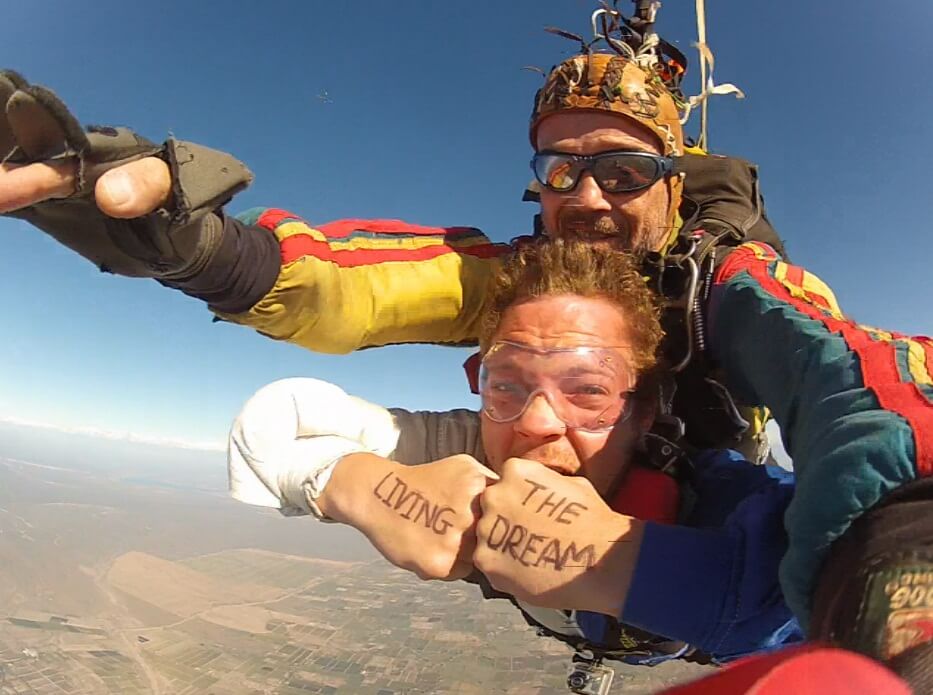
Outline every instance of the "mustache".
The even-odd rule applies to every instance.
[[[571,208],[565,208],[559,213],[557,222],[558,228],[557,232],[562,236],[577,236],[581,237],[598,236],[631,237],[631,231],[626,223],[617,221],[611,216],[604,213],[593,213]]]

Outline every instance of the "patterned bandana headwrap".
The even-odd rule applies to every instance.
[[[541,122],[552,114],[567,110],[609,111],[631,119],[646,127],[658,137],[665,155],[675,156],[683,154],[684,140],[677,103],[658,75],[648,73],[636,63],[621,55],[605,53],[575,55],[553,68],[544,85],[537,93],[531,119],[530,134],[532,146],[536,146],[537,130]]]

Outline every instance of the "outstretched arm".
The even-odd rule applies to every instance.
[[[785,263],[766,245],[751,242],[734,251],[717,271],[710,306],[710,336],[713,353],[726,373],[729,389],[744,402],[768,406],[779,424],[797,476],[797,489],[786,516],[790,545],[780,571],[787,601],[803,622],[807,620],[815,577],[831,543],[845,532],[852,520],[878,503],[887,493],[933,470],[933,341],[923,337],[912,338],[859,325],[843,316],[829,288],[810,273]]]
[[[28,83],[16,73],[0,71],[0,158],[0,212],[28,221],[103,270],[123,275],[151,278],[205,301],[220,318],[252,327],[265,335],[323,352],[349,352],[362,347],[409,342],[474,343],[478,317],[488,281],[507,245],[492,244],[478,229],[427,227],[388,220],[348,220],[313,226],[282,210],[266,210],[237,219],[224,214],[221,207],[252,179],[247,168],[228,154],[173,139],[159,146],[124,128],[95,127],[86,131],[52,91]]]

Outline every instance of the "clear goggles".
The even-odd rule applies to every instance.
[[[479,372],[478,388],[484,413],[492,421],[502,423],[517,420],[539,395],[545,398],[555,414],[568,428],[592,431],[607,431],[628,417],[628,406],[635,384],[635,377],[626,357],[624,347],[591,347],[537,348],[518,343],[503,341],[494,344],[482,359]]]

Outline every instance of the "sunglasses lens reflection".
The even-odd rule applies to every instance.
[[[654,183],[658,177],[659,164],[654,159],[621,155],[616,155],[598,159],[592,163],[592,173],[602,188],[609,192],[624,192],[640,190],[646,188]]]

